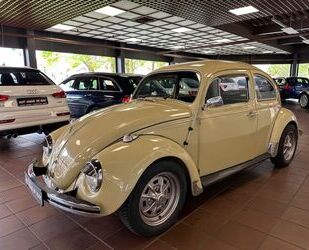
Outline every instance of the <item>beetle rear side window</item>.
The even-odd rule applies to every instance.
[[[255,85],[255,89],[258,101],[259,100],[275,99],[276,97],[276,91],[272,84],[271,84],[269,80],[262,76],[255,75],[254,77]]]
[[[227,75],[225,76],[220,76],[213,80],[209,87],[207,92],[206,99],[207,100],[213,97],[221,96],[223,101],[224,105],[239,103],[246,102],[249,100],[249,93],[248,86],[249,80],[248,76],[240,75]]]

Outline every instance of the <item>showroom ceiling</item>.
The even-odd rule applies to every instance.
[[[275,53],[280,54],[290,53],[294,51],[296,46],[307,46],[309,35],[309,0],[278,0],[274,1],[258,0],[240,0],[236,1],[218,0],[199,1],[191,0],[134,0],[128,1],[106,0],[93,0],[85,1],[73,0],[69,1],[51,0],[31,0],[27,1],[17,0],[0,0],[0,21],[2,25],[34,29],[94,38],[147,46],[169,50],[172,52],[181,51],[213,55],[221,55],[271,54]],[[245,6],[251,6],[259,11],[243,15],[235,15],[230,11]],[[106,6],[116,7],[120,13],[104,13],[97,11]],[[58,24],[67,25],[61,27],[56,29],[51,27]]]
[[[67,30],[63,30],[52,28],[46,29],[49,31],[95,38],[134,44],[140,44],[152,47],[175,50],[180,49],[190,52],[195,52],[205,54],[258,54],[271,51],[271,52],[284,53],[284,51],[261,43],[253,42],[248,42],[246,38],[208,26],[160,11],[134,3],[126,1],[122,1],[109,5],[126,11],[115,16],[109,16],[96,11],[91,12],[64,22],[62,24],[67,25],[74,28]],[[221,45],[228,42],[242,42],[236,45]],[[183,28],[188,29],[182,32],[177,31]]]

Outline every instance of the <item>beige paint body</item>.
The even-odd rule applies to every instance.
[[[279,92],[275,99],[257,101],[253,81],[253,74],[261,75],[274,82],[267,74],[248,64],[234,62],[216,61],[204,61],[176,65],[162,68],[152,73],[175,71],[195,71],[200,77],[200,88],[195,101],[191,104],[184,103],[176,100],[154,98],[153,100],[134,100],[130,103],[113,106],[82,117],[74,123],[52,133],[54,144],[53,151],[49,159],[44,159],[42,163],[49,164],[48,173],[56,186],[63,190],[69,190],[78,186],[77,197],[100,206],[102,215],[108,215],[118,210],[132,191],[143,172],[154,162],[166,157],[172,158],[183,164],[189,174],[193,195],[199,195],[203,190],[200,177],[228,168],[252,159],[268,152],[270,143],[275,144],[279,142],[282,132],[289,122],[297,122],[293,113],[281,106]],[[208,87],[212,80],[219,75],[244,74],[249,77],[250,87],[250,97],[249,102],[204,109],[205,98]],[[102,186],[98,192],[91,192],[85,183],[84,175],[80,173],[86,163],[92,159],[98,159],[102,164],[104,173]],[[138,135],[137,139],[129,143],[124,143],[121,137],[131,133]],[[257,112],[257,117],[250,118],[246,115],[252,111]],[[188,139],[188,146],[183,143],[187,139],[189,126],[193,128]]]

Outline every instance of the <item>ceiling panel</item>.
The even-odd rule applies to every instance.
[[[27,28],[36,29],[38,30],[45,29],[54,25],[103,7],[111,3],[116,2],[116,0],[71,0],[67,1],[59,0],[0,0],[0,24],[9,26]]]
[[[179,0],[175,1],[157,0],[131,0],[133,2],[147,6],[177,16],[210,26],[216,26],[236,22],[269,16],[273,16],[282,14],[286,14],[298,11],[309,9],[309,0],[234,0]],[[229,10],[242,7],[248,6],[251,5],[259,10],[259,12],[248,15],[237,16],[229,12]]]
[[[246,41],[246,38],[212,27],[176,16],[172,16],[165,12],[151,8],[145,8],[139,4],[130,2],[125,0],[110,5],[114,7],[122,6],[126,6],[122,9],[127,11],[116,16],[97,16],[95,11],[74,18],[62,23],[75,27],[71,30],[78,35],[127,43],[136,44],[164,49],[177,50],[182,49],[190,53],[215,54],[260,54],[270,50],[274,53],[285,53],[285,51],[258,43],[247,42],[236,45],[225,46],[219,41],[230,42],[237,42]],[[137,19],[150,15],[154,18],[145,24],[139,23]],[[189,28],[186,32],[176,32],[172,29],[182,28],[181,27]],[[63,33],[68,33],[61,30],[49,29],[47,31]],[[244,49],[244,47],[251,47],[255,47],[252,49]],[[201,46],[204,49],[196,49]],[[207,45],[212,48],[206,49]]]

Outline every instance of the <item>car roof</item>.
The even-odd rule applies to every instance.
[[[261,71],[261,70],[254,66],[246,63],[240,62],[231,61],[215,60],[204,60],[200,61],[197,61],[182,63],[177,64],[163,67],[159,69],[154,71],[155,72],[171,71],[178,70],[176,71],[183,70],[187,70],[198,71],[203,74],[207,74],[221,71],[226,70],[240,69],[251,70],[256,70]]]
[[[118,77],[143,77],[143,75],[133,74],[114,73],[102,72],[86,72],[84,73],[74,74],[69,77],[78,77],[95,76],[101,76]]]

